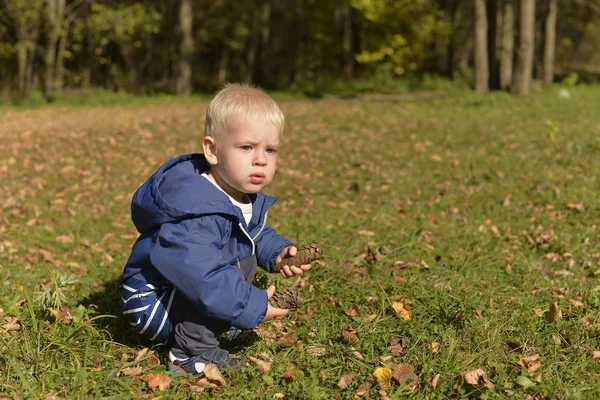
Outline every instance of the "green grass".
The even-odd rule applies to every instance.
[[[199,121],[205,112],[206,99],[173,100],[165,113],[136,121],[136,114],[108,128],[117,108],[81,107],[86,116],[76,129],[31,130],[26,134],[0,135],[0,271],[5,278],[0,288],[0,325],[19,320],[22,330],[0,333],[0,395],[39,399],[54,395],[67,398],[185,398],[192,396],[271,399],[278,392],[289,398],[350,398],[365,381],[371,385],[364,397],[379,398],[381,389],[372,375],[376,368],[411,363],[419,380],[414,391],[396,382],[384,390],[390,398],[524,398],[591,399],[600,397],[600,362],[593,359],[593,351],[600,350],[600,180],[600,125],[597,108],[600,86],[574,87],[571,99],[559,99],[553,91],[536,91],[525,100],[495,93],[487,96],[468,94],[425,101],[296,100],[282,103],[287,123],[277,178],[266,191],[280,199],[268,216],[272,225],[300,246],[316,240],[325,246],[326,258],[298,281],[260,273],[258,285],[300,286],[307,304],[281,322],[266,324],[246,346],[232,343],[234,355],[259,357],[264,352],[273,364],[264,375],[254,364],[236,374],[225,374],[228,385],[194,393],[186,379],[174,379],[164,391],[150,389],[147,376],[164,372],[164,356],[160,351],[134,359],[145,345],[119,317],[118,279],[136,235],[128,212],[132,193],[160,164],[172,156],[200,149]],[[481,367],[491,385],[465,383],[463,372]],[[563,317],[552,323],[537,315],[556,301]],[[60,123],[60,109],[50,113],[20,110],[20,118],[52,118]],[[520,359],[537,354],[542,367],[532,372],[518,363]],[[394,314],[393,303],[402,302],[410,307],[411,319],[405,320]],[[394,338],[404,338],[405,350],[396,356],[387,349]],[[295,331],[298,341],[289,348],[277,344],[278,338]],[[341,332],[350,327],[358,331],[358,343],[343,342]],[[336,383],[343,374],[355,373],[351,386],[341,390]],[[84,123],[95,112],[107,121],[107,126]],[[281,379],[282,372],[294,368],[295,379]],[[128,376],[119,372],[140,366],[141,373]],[[131,107],[142,113],[147,105],[140,101]],[[357,306],[359,315],[347,316],[345,311]],[[435,388],[426,382],[440,374]],[[367,258],[368,247],[377,254]]]

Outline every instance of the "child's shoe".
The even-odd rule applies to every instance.
[[[218,347],[214,348],[215,349],[208,350],[202,354],[184,359],[178,359],[169,351],[169,362],[167,368],[174,375],[180,375],[189,373],[195,375],[201,374],[207,364],[215,364],[220,369],[232,368],[235,369],[241,366],[242,363],[240,359],[230,357],[228,352]]]

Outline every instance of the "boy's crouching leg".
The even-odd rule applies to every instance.
[[[215,364],[219,369],[236,368],[240,367],[242,363],[239,359],[231,357],[228,352],[219,346],[219,337],[230,328],[229,324],[216,320],[208,319],[200,315],[189,306],[184,313],[182,318],[174,327],[173,343],[169,356],[169,370],[176,373],[190,373],[196,375],[202,373],[207,364]]]

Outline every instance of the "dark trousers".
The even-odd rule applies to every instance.
[[[183,359],[192,356],[199,355],[208,350],[214,349],[219,346],[219,336],[229,330],[231,326],[228,322],[209,318],[203,316],[191,305],[185,301],[180,301],[178,306],[185,307],[185,311],[181,313],[181,319],[174,324],[173,337],[173,342],[171,351],[175,357]],[[235,265],[245,282],[251,282],[254,278],[256,272],[257,262],[255,255],[242,260]]]

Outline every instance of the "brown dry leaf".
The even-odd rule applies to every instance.
[[[315,346],[308,346],[306,349],[307,352],[312,355],[318,357],[324,356],[327,352],[326,348],[325,347]]]
[[[297,375],[296,368],[294,367],[290,367],[292,368],[287,369],[282,373],[280,377],[281,379],[290,380],[295,380]]]
[[[549,310],[544,313],[544,317],[545,319],[548,323],[552,323],[562,318],[562,313],[559,307],[557,302],[552,302],[549,307]]]
[[[209,364],[204,367],[203,373],[206,380],[213,385],[218,386],[226,386],[227,382],[215,364]]]
[[[485,376],[485,372],[484,370],[480,368],[475,368],[477,369],[473,369],[465,371],[461,373],[466,383],[473,385],[475,385],[479,384],[480,379],[484,377]]]
[[[351,327],[348,328],[342,331],[342,340],[347,343],[356,344],[359,342],[359,336],[358,331]]]
[[[368,230],[359,230],[358,233],[359,235],[366,236],[374,236],[375,234],[376,233]]]
[[[351,308],[347,310],[344,311],[345,315],[349,317],[354,317],[359,315],[360,313],[360,311],[359,306],[356,305]]]
[[[56,237],[56,241],[59,243],[65,244],[69,244],[73,242],[74,238],[73,235],[62,235]]]
[[[287,334],[280,338],[277,342],[279,346],[284,347],[290,347],[294,345],[298,340],[296,332],[292,332]]]
[[[439,381],[440,375],[439,373],[435,375],[431,380],[427,380],[426,382],[435,389],[436,388]]]
[[[594,360],[596,360],[600,361],[600,350],[593,350],[592,352],[592,356]]]
[[[392,306],[397,315],[401,318],[405,320],[410,320],[411,315],[410,310],[410,308],[405,303],[401,302],[394,302]]]
[[[191,381],[187,379],[182,379],[178,381],[185,385],[193,392],[197,394],[202,394],[204,393],[206,389],[204,387],[198,386],[198,380],[192,381]]]
[[[380,397],[381,400],[391,400],[387,395],[387,393],[383,390],[381,390],[377,393],[379,393]]]
[[[406,342],[407,342],[406,338],[402,337],[400,338],[395,338],[391,340],[390,344],[391,345],[387,347],[387,350],[391,352],[393,356],[399,356],[405,351],[406,347]]]
[[[364,359],[364,358],[354,347],[350,347],[347,352],[349,354],[357,358],[358,359]]]
[[[585,304],[581,301],[577,299],[570,299],[569,301],[573,306],[578,307],[583,307],[584,305]]]
[[[264,361],[254,357],[248,355],[248,359],[256,364],[259,368],[262,373],[265,373],[269,371],[272,365],[272,363],[267,361]]]
[[[149,387],[153,390],[157,389],[161,391],[167,389],[170,385],[172,378],[165,374],[156,374],[148,373],[141,378],[146,381]]]
[[[283,399],[285,398],[285,394],[283,393],[275,393],[273,396],[274,399]]]
[[[541,366],[541,362],[539,360],[539,354],[535,354],[530,356],[522,358],[519,360],[519,364],[530,372],[534,372],[538,370]]]
[[[490,389],[494,387],[493,383],[488,380],[485,375],[485,371],[481,368],[477,368],[468,370],[461,373],[466,383],[473,385],[477,385],[483,383]]]
[[[355,396],[361,397],[365,395],[368,391],[370,389],[371,385],[369,382],[363,382],[359,387],[354,393]]]
[[[382,389],[385,389],[389,387],[391,383],[391,380],[393,371],[389,368],[383,367],[379,367],[378,369],[377,367],[373,373],[373,376]]]
[[[137,361],[141,359],[149,350],[149,348],[146,348],[146,347],[142,349],[135,355],[134,361]]]
[[[349,373],[341,376],[337,383],[338,388],[342,389],[342,390],[347,388],[352,382],[356,374],[354,373]]]
[[[14,317],[6,316],[4,318],[6,322],[3,327],[3,330],[6,332],[20,331],[22,328],[22,326],[18,318]]]
[[[584,212],[585,210],[585,206],[581,203],[568,203],[567,206],[569,209],[578,211],[579,212]]]
[[[116,375],[119,376],[129,376],[138,375],[142,373],[143,368],[141,366],[139,367],[129,368],[125,368],[119,371],[120,372]]]
[[[432,354],[434,354],[438,353],[440,345],[439,342],[432,342],[431,345]]]
[[[416,388],[419,380],[418,376],[414,372],[414,367],[410,364],[398,364],[394,369],[392,376],[399,384],[407,386],[410,390]]]

